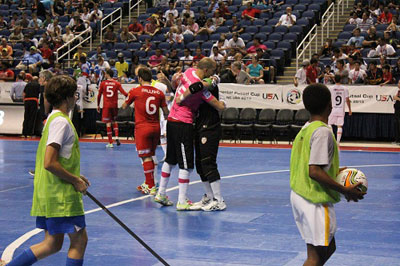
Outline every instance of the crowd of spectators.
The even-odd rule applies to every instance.
[[[397,1],[385,1],[385,6],[382,2],[376,1],[356,1],[355,5],[342,33],[338,37],[337,41],[328,40],[322,48],[319,53],[314,55],[313,59],[304,61],[301,68],[297,71],[294,81],[295,85],[319,82],[327,84],[334,84],[334,74],[341,74],[343,84],[361,84],[376,85],[397,84],[400,79],[400,45],[399,41],[400,35],[400,27],[398,24],[398,13],[400,6]],[[351,34],[346,31],[346,29],[351,29]],[[320,61],[326,64],[319,64]]]

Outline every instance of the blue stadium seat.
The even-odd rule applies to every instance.
[[[177,54],[178,57],[183,57],[184,55],[184,50],[179,50]],[[204,53],[203,52],[203,54],[204,54]]]
[[[114,48],[116,51],[122,51],[127,49],[127,44],[123,42],[117,42],[119,43],[115,43]]]
[[[388,26],[388,24],[379,24],[375,25],[377,31],[385,31]]]
[[[251,42],[247,42],[245,48],[246,46],[246,49],[250,48],[253,44],[253,41],[249,41]]]
[[[103,13],[104,15],[105,16],[113,12],[115,10],[112,8],[107,8],[103,9]]]
[[[198,1],[194,1],[193,6],[196,6],[201,7],[206,6],[206,5],[205,1],[196,0]]]
[[[184,48],[185,48],[183,43],[173,43],[172,46],[172,48],[179,50],[184,50]]]
[[[285,56],[284,51],[280,49],[274,49],[270,51],[271,57],[271,59],[275,59],[277,64],[278,72],[278,74],[282,74],[283,72],[284,65],[285,61],[284,62]]]
[[[113,7],[111,2],[103,2],[105,3],[101,4],[101,9],[112,8]]]
[[[1,4],[0,6],[0,10],[9,10],[9,6],[6,4]]]
[[[15,43],[12,47],[13,50],[23,50],[24,48],[23,44],[21,43]]]
[[[144,43],[146,39],[151,39],[151,36],[149,35],[144,34],[137,36],[139,37],[139,41]]]
[[[158,48],[164,50],[170,50],[171,46],[172,45],[168,42],[161,42],[158,44]]]
[[[0,30],[0,36],[7,37],[11,34],[10,30],[6,29],[2,29],[4,30]]]
[[[263,26],[261,27],[259,32],[262,33],[264,33],[269,34],[274,32],[274,30],[273,26],[269,25],[265,25],[267,26]]]
[[[164,34],[168,33],[170,31],[170,27],[164,27],[161,29],[161,33]]]
[[[358,25],[352,24],[346,24],[343,29],[343,31],[352,32],[357,26]]]
[[[201,46],[202,49],[206,49],[210,50],[212,48],[213,44],[212,42],[206,41],[208,42],[204,42]]]
[[[262,43],[267,47],[267,49],[271,50],[276,48],[276,43],[272,41],[266,41]]]
[[[13,58],[18,58],[23,57],[24,52],[22,51],[24,50],[20,50],[16,49],[18,50],[13,50]]]
[[[5,10],[0,10],[0,15],[4,17],[5,18],[9,16],[9,10],[7,9]]]
[[[148,9],[147,7],[146,13],[150,15],[151,14],[157,13],[158,12],[158,8],[156,7],[149,7]]]
[[[149,58],[154,55],[155,55],[156,51],[155,53],[155,50],[150,50],[148,51],[147,52],[147,57]]]
[[[310,23],[308,19],[309,18],[302,18],[296,21],[296,23],[297,25],[302,26],[302,25],[304,26],[303,29],[303,35],[306,31],[307,33],[310,28]],[[294,27],[293,25],[291,28]]]
[[[279,19],[273,18],[271,20],[270,18],[267,22],[267,26],[268,25],[274,26],[278,23]]]
[[[114,1],[113,6],[114,9],[123,8],[123,3],[121,2],[115,2]]]
[[[323,64],[325,65],[323,66],[331,65],[332,61],[331,62],[331,58],[327,57],[323,58],[320,58],[319,61]]]
[[[267,33],[260,33],[262,32],[255,34],[254,37],[255,38],[257,37],[258,38],[262,41],[264,41],[268,38],[269,34],[270,33],[265,34]]]
[[[296,20],[301,18],[302,17],[301,13],[303,12],[300,11],[292,11],[292,14],[296,16]]]
[[[240,6],[242,5],[242,0],[234,0],[233,3],[233,5]]]
[[[225,21],[224,25],[228,27],[232,26],[233,25],[233,21],[230,19],[229,19]]]
[[[299,4],[295,6],[294,6],[293,10],[296,10],[304,12],[306,9],[307,11],[307,7],[303,4]]]
[[[208,41],[209,37],[208,34],[198,34],[195,38],[195,40],[200,41]]]
[[[298,2],[298,0],[286,0],[285,3],[288,4],[292,5],[292,6],[297,4]]]
[[[265,13],[261,13],[259,18],[261,19],[265,19],[264,20],[272,18],[272,16],[271,12],[263,12]]]
[[[232,14],[237,12],[238,8],[237,6],[231,5],[233,6],[228,6],[228,9],[231,14],[232,12]]]
[[[149,16],[149,14],[140,14],[137,19],[137,20],[141,22],[147,20],[147,19]]]
[[[253,23],[249,20],[245,19],[241,19],[239,23],[242,27],[246,27],[251,25]]]
[[[133,57],[132,56],[132,52],[127,50],[122,51],[123,54],[125,59]]]
[[[347,43],[347,40],[346,42],[344,41],[335,41],[337,42],[333,42],[332,46],[335,48],[339,48],[343,46],[343,45]]]
[[[106,52],[105,50],[107,58],[110,59],[115,59],[117,56],[116,52],[113,50],[107,50]]]
[[[215,32],[218,33],[225,33],[229,32],[229,28],[226,26],[220,26],[220,28],[219,26]]]
[[[254,26],[247,26],[245,29],[245,31],[246,33],[255,34],[259,32],[258,27]]]
[[[186,44],[186,48],[187,48],[193,51],[199,46],[199,44],[195,42],[191,42]]]
[[[361,53],[362,57],[367,57],[368,53],[370,52],[371,48],[365,48],[361,50]]]
[[[142,44],[138,42],[131,42],[130,44],[129,42],[127,49],[131,51],[139,50],[142,46]]]
[[[318,14],[321,10],[321,6],[318,4],[313,4],[315,3],[311,4],[308,6],[308,10],[313,10],[318,12]]]
[[[59,22],[69,22],[70,20],[69,16],[67,15],[63,16],[60,16],[59,18]]]
[[[278,11],[273,14],[273,18],[275,18],[279,19],[282,15],[286,13],[285,11]]]
[[[209,40],[214,41],[214,42],[219,40],[221,35],[220,33],[213,33],[209,38]]]
[[[345,32],[340,32],[337,39],[340,40],[346,40],[346,41],[350,39],[352,37],[352,33],[344,31]]]
[[[195,37],[191,34],[186,34],[182,37],[184,37],[184,43],[187,44],[193,42],[194,38]]]
[[[248,33],[243,33],[239,36],[243,39],[244,42],[251,41],[252,39],[252,35]]]
[[[276,41],[278,42],[282,40],[282,34],[278,33],[273,33],[269,35],[268,40],[271,41]]]
[[[133,53],[140,58],[146,58],[147,54],[147,52],[143,50],[138,50]]]
[[[279,32],[284,34],[288,32],[289,31],[288,27],[284,26],[280,25],[282,26],[279,26],[275,27],[275,32]]]
[[[286,33],[283,37],[283,40],[290,40],[295,42],[296,44],[297,42],[299,39],[298,40],[298,35],[295,33],[294,33],[288,32],[290,33]]]
[[[89,59],[98,52],[94,50],[91,51],[90,50],[87,54],[87,58]]]
[[[263,19],[257,19],[253,21],[253,25],[256,26],[261,27],[265,25],[265,20]]]
[[[157,34],[153,36],[152,41],[157,43],[162,42],[166,41],[165,40],[165,36],[162,34]]]
[[[304,5],[308,5],[316,1],[310,0],[299,0],[299,3],[298,4]]]

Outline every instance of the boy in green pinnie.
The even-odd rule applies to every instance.
[[[334,235],[336,231],[336,218],[333,204],[340,201],[340,193],[344,194],[347,200],[357,201],[363,198],[364,193],[357,188],[361,183],[346,187],[336,182],[336,176],[343,169],[339,169],[339,157],[338,148],[332,132],[327,124],[329,115],[332,109],[331,96],[329,89],[324,84],[313,84],[306,87],[303,93],[303,100],[305,107],[311,114],[311,119],[304,126],[296,137],[292,148],[290,168],[290,185],[292,190],[290,198],[295,221],[301,235],[307,245],[307,259],[303,265],[324,265],[336,248]]]
[[[20,266],[31,265],[37,261],[57,252],[62,248],[65,233],[69,235],[70,245],[66,262],[66,266],[78,266],[83,265],[83,259],[88,239],[86,229],[82,195],[90,184],[88,180],[80,174],[80,160],[79,139],[72,123],[67,115],[74,107],[76,100],[75,94],[77,89],[76,82],[69,76],[60,75],[51,78],[45,88],[45,97],[54,108],[47,120],[37,151],[34,184],[34,190],[31,216],[37,216],[36,223],[37,227],[45,230],[45,237],[43,241],[32,246],[7,264],[7,266]]]

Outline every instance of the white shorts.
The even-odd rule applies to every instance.
[[[322,204],[315,204],[305,199],[293,191],[291,191],[291,195],[290,197],[292,209],[296,224],[301,235],[305,242],[314,246],[328,246],[334,236],[337,228],[335,211],[332,203]]]
[[[330,125],[343,126],[344,122],[344,116],[332,115],[330,115],[328,119],[328,124]]]
[[[166,136],[166,130],[167,124],[167,120],[163,119],[164,120],[160,120],[160,136]]]

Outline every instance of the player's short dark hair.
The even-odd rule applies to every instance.
[[[339,59],[338,58],[337,63],[340,63],[343,67],[344,65],[344,60],[343,59]]]
[[[340,74],[335,74],[334,79],[335,83],[339,83],[340,82],[342,77],[341,76]]]
[[[315,58],[313,58],[310,60],[310,64],[313,64],[318,62],[319,61]]]
[[[152,74],[151,70],[146,67],[145,67],[138,69],[138,77],[142,78],[143,80],[147,82],[151,82],[152,78]]]
[[[111,68],[107,68],[105,72],[112,78],[114,76],[114,72]]]
[[[45,96],[49,103],[55,107],[60,106],[66,99],[74,96],[77,89],[77,85],[75,80],[71,77],[67,75],[58,75],[51,78],[47,83],[45,87]]]
[[[381,68],[388,70],[389,72],[390,68],[390,65],[387,64],[385,65]]]
[[[323,84],[318,83],[316,84],[312,84],[307,86],[303,92],[303,102],[306,109],[313,115],[318,115],[322,114],[331,101],[331,94],[328,88]]]

